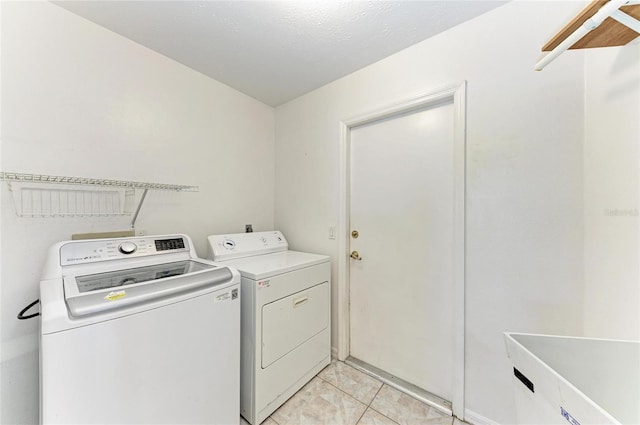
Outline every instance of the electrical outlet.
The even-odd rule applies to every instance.
[[[336,238],[335,231],[335,226],[331,225],[328,230],[328,238],[333,240],[334,239]]]
[[[246,224],[245,227],[245,231],[246,233],[250,233],[253,232],[252,224]]]

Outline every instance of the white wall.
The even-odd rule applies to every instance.
[[[200,254],[204,256],[206,234],[242,230],[245,223],[253,223],[257,231],[272,228],[275,190],[275,227],[284,231],[294,248],[332,255],[336,280],[337,241],[328,239],[328,226],[338,223],[339,122],[403,99],[464,80],[468,80],[467,195],[467,408],[500,423],[514,422],[509,367],[501,337],[503,330],[579,335],[640,339],[639,247],[638,196],[640,89],[638,44],[622,48],[566,53],[541,73],[531,71],[541,45],[583,6],[575,2],[514,2],[421,43],[278,108],[274,183],[274,110],[219,83],[49,3],[1,2],[1,99],[0,166],[1,170],[199,185],[200,193],[151,193],[137,224],[149,233],[184,232],[193,236]],[[37,321],[17,322],[15,313],[38,294],[38,277],[46,247],[74,233],[123,229],[127,221],[118,219],[32,219],[16,217],[5,183],[1,184],[0,227],[0,423],[37,423]],[[334,346],[336,342],[336,300],[334,295]]]
[[[466,407],[484,417],[502,423],[514,423],[515,417],[511,386],[511,372],[501,335],[504,330],[573,335],[582,334],[583,264],[582,164],[583,112],[583,60],[580,54],[567,53],[541,73],[532,71],[542,44],[584,5],[576,2],[512,2],[288,103],[276,108],[276,227],[284,232],[294,249],[330,254],[333,260],[333,343],[336,347],[337,241],[328,239],[328,226],[338,224],[340,136],[339,122],[413,96],[468,80],[467,190],[466,383]]]
[[[48,2],[2,2],[1,67],[2,88],[1,170],[8,171],[197,185],[201,188],[199,193],[151,193],[141,212],[137,228],[152,233],[184,232],[193,237],[200,256],[206,255],[205,240],[207,234],[244,231],[244,223],[253,223],[255,230],[273,229],[274,153],[274,109]],[[22,307],[38,296],[39,275],[47,247],[54,242],[67,239],[74,233],[127,229],[127,221],[122,219],[20,218],[16,216],[6,185],[2,182],[1,225],[1,352],[0,423],[38,423],[37,340],[38,320],[20,322],[14,317]]]
[[[586,52],[584,178],[585,224],[585,296],[584,324],[586,336],[640,340],[640,204],[640,148],[640,39],[631,44],[620,48],[594,49]]]

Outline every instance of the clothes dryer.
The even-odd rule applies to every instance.
[[[288,243],[280,231],[260,232],[209,236],[209,259],[237,269],[241,276],[241,414],[253,425],[259,424],[326,366],[330,363],[331,356],[330,339],[330,257],[288,250]]]

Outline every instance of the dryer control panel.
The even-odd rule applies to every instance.
[[[288,244],[283,234],[278,231],[268,231],[266,232],[260,232],[242,233],[222,235],[213,235],[208,237],[208,258],[219,261],[258,255],[288,250]]]
[[[189,244],[187,238],[181,235],[170,235],[159,237],[146,237],[124,238],[91,240],[81,241],[72,241],[65,244],[60,247],[60,265],[63,266],[96,262],[100,261],[178,252],[189,251]]]

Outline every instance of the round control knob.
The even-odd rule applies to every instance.
[[[137,247],[134,243],[130,242],[123,242],[123,243],[119,245],[118,249],[121,253],[126,254],[131,254],[136,251]]]

